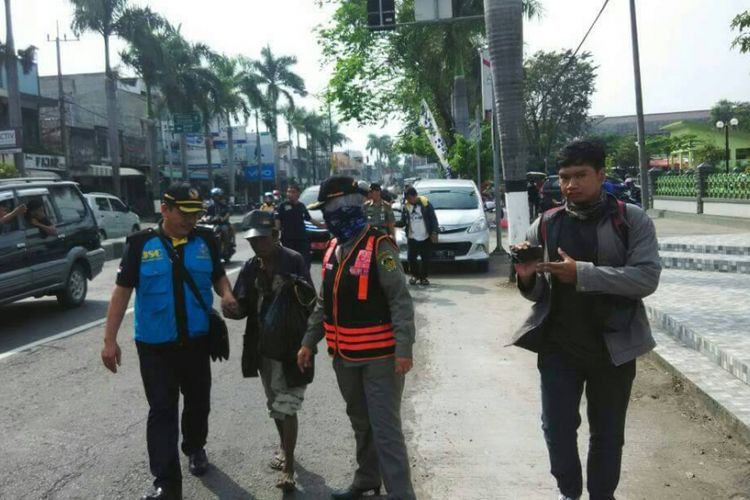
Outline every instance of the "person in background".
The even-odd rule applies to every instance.
[[[287,200],[281,203],[276,210],[274,214],[276,229],[280,231],[282,245],[299,253],[304,259],[309,270],[311,263],[311,243],[305,227],[305,220],[319,227],[324,227],[324,224],[313,221],[306,206],[299,201],[300,193],[300,188],[296,185],[292,184],[287,187]]]
[[[294,275],[312,285],[308,264],[298,252],[280,245],[272,214],[258,210],[250,213],[248,224],[249,229],[245,236],[256,255],[243,266],[234,287],[234,294],[239,303],[238,314],[231,316],[234,320],[247,317],[242,358],[242,369],[244,377],[257,377],[259,372],[266,396],[269,414],[274,420],[280,439],[280,449],[270,464],[271,469],[283,471],[275,486],[289,493],[296,489],[294,457],[298,434],[298,412],[302,405],[308,380],[303,380],[295,362],[286,363],[264,356],[258,347],[262,325],[277,291],[289,276]],[[289,354],[289,360],[296,360],[297,344]],[[282,335],[281,331],[273,334]]]
[[[259,209],[263,211],[273,213],[276,209],[274,201],[274,196],[272,192],[266,192],[264,195],[263,202]]]
[[[27,203],[26,219],[29,224],[38,228],[43,237],[58,235],[57,230],[48,216],[43,203],[41,199],[32,199]]]
[[[27,210],[26,205],[22,204],[11,210],[11,202],[8,201],[0,203],[0,234],[8,232],[14,227],[13,223],[17,220],[17,218],[25,215]]]
[[[439,227],[434,208],[427,198],[419,195],[414,187],[408,187],[405,192],[405,203],[402,212],[402,220],[399,225],[406,228],[408,247],[408,255],[409,269],[412,276],[408,282],[412,285],[419,284],[425,286],[430,284],[428,277],[429,271],[429,265],[432,258],[433,244],[437,244]],[[417,257],[421,257],[421,262],[418,263]]]
[[[391,205],[382,198],[382,192],[380,184],[376,183],[372,183],[369,187],[369,198],[365,203],[365,210],[367,217],[368,224],[390,236],[391,238],[395,238],[395,219]]]

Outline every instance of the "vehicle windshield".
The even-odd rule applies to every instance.
[[[319,186],[312,186],[304,190],[304,191],[300,196],[299,201],[306,205],[306,206],[317,201],[319,190]]]
[[[419,190],[419,194],[427,197],[436,210],[461,210],[476,209],[480,207],[479,201],[476,192],[473,188],[434,188],[430,189],[423,189]]]

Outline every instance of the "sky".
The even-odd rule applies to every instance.
[[[720,99],[750,100],[750,54],[741,54],[729,47],[734,36],[728,25],[736,14],[749,8],[747,0],[638,0],[638,16],[645,113],[707,109]],[[316,0],[132,0],[132,4],[150,7],[180,26],[186,39],[208,43],[215,51],[258,58],[261,48],[268,43],[276,55],[295,55],[299,62],[295,70],[305,79],[310,94],[320,94],[325,87],[331,68],[321,66],[321,56],[314,29],[329,19],[332,11],[330,6],[320,8]],[[592,52],[598,76],[591,112],[596,115],[633,115],[635,108],[628,0],[610,0],[607,8],[582,49]],[[524,28],[526,54],[541,50],[563,50],[576,48],[604,0],[541,0],[544,8],[541,18],[527,21]],[[73,10],[68,0],[12,0],[16,47],[37,46],[40,76],[57,73],[54,43],[47,42],[47,35],[54,37],[57,20],[61,31],[71,37],[70,24]],[[79,42],[62,44],[63,73],[100,72],[104,69],[103,43],[100,35],[84,34]],[[397,135],[401,123],[393,121],[382,125],[361,127],[354,123],[345,124],[343,131],[352,141],[345,148],[364,151],[368,133]],[[305,107],[314,108],[319,105],[313,97],[300,100]],[[114,62],[122,45],[116,41],[113,45]],[[0,36],[5,39],[4,22],[0,28]],[[281,127],[281,139],[285,138],[285,127]]]

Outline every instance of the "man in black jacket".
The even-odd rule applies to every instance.
[[[405,227],[407,235],[409,270],[413,277],[408,282],[412,285],[418,284],[426,286],[430,284],[428,277],[429,264],[432,259],[433,246],[438,240],[438,223],[434,208],[427,198],[419,195],[414,187],[408,187],[405,192],[405,200],[400,227]],[[417,261],[417,257],[421,257],[421,266]]]
[[[303,401],[306,385],[310,380],[302,375],[296,365],[296,352],[299,346],[295,346],[290,352],[289,363],[269,358],[258,348],[263,321],[278,290],[292,274],[312,285],[309,269],[303,257],[295,251],[281,246],[278,241],[278,232],[274,226],[273,213],[254,210],[249,217],[250,228],[245,237],[250,243],[256,255],[244,265],[234,287],[234,293],[239,305],[239,313],[233,319],[247,318],[242,359],[243,376],[248,377],[257,377],[259,372],[267,398],[267,404],[270,416],[274,419],[280,438],[280,449],[269,466],[283,473],[276,486],[286,491],[295,491],[294,471],[294,453],[297,441],[298,427],[297,413]],[[282,332],[271,332],[280,336]]]

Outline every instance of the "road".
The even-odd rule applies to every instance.
[[[503,278],[503,267],[494,262],[489,275],[445,272],[435,276],[430,289],[414,288],[418,327],[414,370],[409,376],[402,410],[418,498],[453,499],[556,499],[540,428],[538,384],[534,355],[503,345],[530,307]],[[53,298],[0,307],[2,317],[0,373],[0,430],[4,440],[0,461],[0,499],[134,499],[144,492],[150,483],[145,446],[145,419],[147,410],[132,341],[132,315],[127,316],[120,335],[124,363],[116,376],[106,372],[98,359],[103,328],[100,324],[15,354],[11,351],[33,340],[46,339],[103,318],[117,264],[111,261],[92,285],[89,305],[74,312],[57,311]],[[725,434],[670,378],[646,361],[640,364],[630,412],[620,498],[665,500],[744,499],[750,489],[750,449]],[[277,499],[281,495],[273,486],[277,475],[266,467],[275,447],[276,431],[266,413],[264,396],[258,379],[243,379],[238,366],[243,322],[230,322],[232,348],[231,361],[212,365],[214,377],[208,451],[213,466],[209,474],[199,481],[185,472],[185,499]],[[327,499],[332,488],[347,486],[354,463],[354,440],[328,359],[319,355],[315,382],[309,387],[300,421],[298,498]],[[237,261],[251,253],[243,241]],[[581,431],[581,451],[586,451],[585,427]],[[313,276],[319,280],[320,264],[313,265]]]

